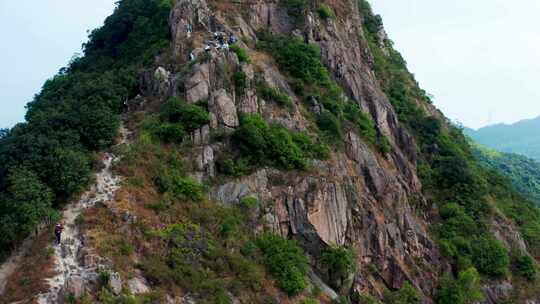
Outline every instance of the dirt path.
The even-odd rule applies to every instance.
[[[121,178],[113,175],[111,167],[113,163],[120,158],[112,153],[105,153],[102,161],[103,167],[96,175],[96,183],[92,186],[90,190],[83,194],[79,200],[69,205],[63,212],[63,221],[64,227],[61,245],[56,245],[54,255],[56,276],[46,280],[50,287],[48,292],[43,294],[38,295],[38,303],[43,304],[56,303],[66,292],[84,288],[85,283],[97,280],[98,276],[98,267],[85,267],[81,261],[80,257],[80,253],[85,247],[84,238],[79,232],[77,224],[77,219],[83,210],[93,206],[99,202],[105,203],[113,199],[116,191],[120,188]],[[128,132],[122,125],[120,129],[121,137],[120,145],[127,142]]]

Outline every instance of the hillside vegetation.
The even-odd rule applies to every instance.
[[[430,103],[430,100],[407,70],[405,61],[392,47],[391,41],[380,42],[377,34],[382,28],[381,17],[372,15],[368,2],[363,1],[360,6],[364,11],[365,34],[375,61],[375,69],[383,89],[398,113],[400,121],[407,125],[417,140],[421,157],[418,170],[424,185],[424,189],[430,199],[440,205],[440,213],[441,220],[432,226],[442,251],[452,262],[454,269],[460,274],[474,266],[480,274],[490,277],[504,277],[509,273],[511,263],[510,251],[494,238],[490,229],[492,218],[497,209],[513,220],[522,233],[534,253],[538,255],[540,248],[540,212],[535,206],[513,189],[511,185],[496,172],[485,169],[478,163],[468,142],[461,130],[449,123],[428,115],[422,109],[418,103]],[[446,299],[440,299],[440,303],[451,303]],[[458,303],[470,303],[466,299]]]
[[[119,121],[119,115],[123,109],[125,101],[133,98],[138,91],[138,74],[142,65],[152,62],[153,57],[169,42],[168,17],[171,4],[164,1],[131,0],[120,2],[112,15],[105,20],[104,26],[91,32],[88,41],[84,46],[84,56],[74,59],[54,77],[45,82],[41,90],[27,106],[26,122],[18,124],[0,137],[0,256],[4,255],[17,242],[26,237],[41,221],[52,221],[58,218],[57,208],[84,189],[91,180],[92,165],[96,157],[96,152],[111,145],[116,137]]]
[[[511,180],[512,184],[516,190],[533,201],[538,205],[540,204],[540,163],[527,157],[518,154],[501,152],[473,143],[471,143],[475,157],[477,158],[482,165],[490,169],[498,171]]]
[[[466,128],[465,133],[479,143],[483,145],[503,152],[520,154],[536,160],[540,162],[540,139],[538,135],[538,131],[540,128],[540,117],[528,120],[523,120],[513,124],[498,124],[485,127],[475,130]]]

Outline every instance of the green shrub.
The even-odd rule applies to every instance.
[[[134,296],[130,295],[121,294],[119,295],[115,295],[111,292],[109,290],[103,289],[98,293],[97,297],[100,302],[100,303],[107,304],[137,304],[138,302],[136,298]]]
[[[257,250],[257,245],[252,241],[247,241],[241,248],[241,254],[247,257],[253,257]]]
[[[110,272],[105,270],[101,270],[98,275],[98,281],[100,286],[102,287],[106,287],[109,285],[110,279]]]
[[[422,303],[421,297],[417,290],[409,283],[405,282],[401,289],[393,292],[387,292],[384,297],[384,303],[391,304],[418,304]]]
[[[363,138],[365,138],[368,142],[375,143],[377,135],[374,125],[369,115],[361,110],[358,104],[351,102],[345,104],[344,114],[346,119],[354,124],[358,129]]]
[[[240,205],[244,208],[248,210],[255,208],[258,204],[258,200],[256,197],[252,196],[245,196],[247,197],[243,197],[240,201]]]
[[[320,57],[320,51],[317,45],[313,44],[307,44],[299,38],[292,38],[285,36],[276,36],[266,33],[259,34],[260,41],[257,45],[258,47],[271,52],[274,57],[277,61],[281,68],[287,72],[292,76],[301,80],[306,83],[310,84],[329,85],[330,79],[327,71],[321,62]]]
[[[257,165],[269,164],[286,169],[304,169],[306,166],[306,156],[324,154],[324,148],[311,143],[307,146],[303,143],[299,144],[299,138],[283,127],[275,125],[270,126],[258,115],[243,115],[240,126],[233,135],[233,140],[239,146],[241,154],[244,158],[248,159],[250,164]],[[234,171],[230,162],[227,165],[228,169]]]
[[[151,116],[145,119],[142,126],[144,130],[148,132],[153,137],[167,143],[181,143],[188,133],[200,128],[209,122],[209,113],[202,106],[186,103],[178,97],[173,97],[162,105],[159,117]]]
[[[173,194],[177,197],[181,199],[195,201],[199,201],[203,200],[204,196],[204,186],[196,181],[189,177],[182,176],[174,172],[173,173],[165,172],[161,172],[161,174],[155,178],[154,182],[159,190],[159,191],[163,193],[168,192]]]
[[[525,254],[516,258],[515,264],[518,274],[530,281],[532,281],[536,278],[538,271],[538,267],[535,261],[530,255]]]
[[[472,217],[467,214],[464,208],[459,205],[455,203],[450,203],[443,206],[439,211],[441,216],[445,221],[440,230],[440,235],[445,238],[451,239],[457,236],[469,237],[477,235],[482,231],[478,229],[478,226]]]
[[[369,16],[365,16],[364,25],[367,31],[373,34],[377,34],[382,28],[383,24],[381,15],[367,15]]]
[[[324,4],[320,4],[319,8],[317,11],[319,15],[322,19],[335,19],[335,14],[331,7],[326,4],[322,3]]]
[[[304,152],[294,142],[291,133],[284,127],[273,126],[269,130],[267,137],[269,149],[267,154],[269,159],[270,159],[280,167],[288,169],[304,169],[306,166],[306,162]]]
[[[483,274],[495,277],[500,277],[507,274],[509,263],[509,257],[506,248],[497,240],[490,236],[484,236],[482,237],[478,237],[471,243],[472,255],[472,262],[479,272]]]
[[[153,129],[151,130],[152,134],[162,141],[166,143],[181,143],[186,135],[186,133],[181,123],[170,123],[166,122],[158,125]]]
[[[351,296],[353,303],[364,304],[381,304],[381,302],[370,295],[369,294],[354,292],[352,296]]]
[[[57,212],[52,208],[54,195],[50,188],[45,185],[34,172],[22,167],[17,167],[10,170],[7,177],[8,189],[10,196],[0,196],[1,212],[5,212],[6,215],[0,218],[0,231],[2,234],[1,244],[7,245],[33,231],[34,227],[43,221],[49,219],[53,220],[57,218]]]
[[[337,142],[341,140],[343,136],[342,134],[341,123],[335,115],[329,111],[325,110],[318,116],[317,120],[317,124],[319,128],[323,134],[328,140],[333,142]]]
[[[246,50],[242,48],[238,45],[236,44],[234,44],[230,46],[230,49],[234,52],[235,52],[240,62],[250,63],[250,59],[248,54],[247,54]]]
[[[118,244],[118,248],[121,255],[128,256],[133,253],[135,249],[134,246],[125,240],[121,240]]]
[[[218,172],[228,175],[238,177],[249,173],[250,169],[251,169],[250,160],[246,158],[241,158],[235,159],[226,157],[228,158],[220,158],[216,161],[216,165]]]
[[[458,278],[454,279],[448,276],[444,277],[441,281],[441,285],[435,301],[439,304],[469,304],[483,300],[483,294],[480,288],[481,284],[479,275],[475,268],[470,268],[465,271],[459,273]]]
[[[245,115],[240,118],[240,126],[233,135],[233,138],[240,146],[241,151],[257,160],[263,160],[266,154],[268,143],[266,138],[270,128],[266,122],[259,115]]]
[[[299,303],[302,304],[318,304],[320,303],[319,300],[311,298],[308,298],[303,300]]]
[[[269,271],[277,280],[279,285],[284,291],[290,295],[295,295],[303,291],[306,286],[305,276],[308,268],[308,262],[302,249],[294,241],[288,240],[276,235],[268,234],[263,234],[256,242],[263,255],[264,263]]]
[[[350,273],[354,272],[356,264],[354,255],[352,251],[344,247],[331,246],[324,249],[321,256],[321,261],[328,271],[329,277],[333,280],[339,279],[341,281],[347,278]]]
[[[374,124],[370,116],[366,113],[362,111],[357,103],[349,101],[344,104],[343,114],[344,112],[344,117],[356,127],[362,137],[377,148],[382,154],[386,154],[390,152],[391,146],[387,138],[382,134],[378,134]]]
[[[181,125],[183,129],[189,132],[196,130],[209,122],[209,114],[206,109],[205,109],[200,106],[192,104],[187,104],[178,97],[172,97],[162,106],[161,115],[162,120],[171,123]]]
[[[314,142],[306,133],[302,132],[297,133],[293,134],[293,140],[295,144],[299,146],[302,151],[306,154],[313,158],[318,159],[327,159],[330,154],[330,148],[325,144],[321,142]]]
[[[388,140],[384,135],[380,134],[379,134],[377,138],[376,146],[382,154],[386,154],[390,152],[392,147],[391,146],[390,142]]]
[[[258,96],[268,101],[272,101],[282,106],[286,106],[287,108],[292,109],[293,108],[293,104],[290,97],[284,92],[277,88],[269,86],[265,84],[259,84],[257,87],[257,92]]]

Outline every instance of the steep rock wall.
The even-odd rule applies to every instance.
[[[307,172],[282,172],[272,169],[262,169],[247,177],[231,179],[213,187],[211,196],[226,204],[235,204],[246,195],[256,195],[264,204],[259,211],[269,229],[286,236],[291,236],[299,240],[311,256],[317,257],[326,244],[348,245],[356,250],[360,270],[374,264],[377,272],[358,271],[353,280],[354,289],[381,295],[385,287],[400,288],[405,281],[409,281],[429,296],[433,294],[439,274],[447,268],[428,233],[425,217],[411,208],[411,200],[422,202],[421,184],[416,174],[416,154],[414,139],[398,121],[396,113],[380,88],[371,67],[371,59],[362,36],[361,19],[355,1],[339,2],[347,17],[325,22],[309,14],[305,27],[295,30],[285,10],[275,2],[255,1],[243,6],[244,13],[223,16],[221,10],[211,10],[203,1],[179,1],[171,16],[174,49],[180,58],[187,58],[190,52],[201,54],[204,42],[215,31],[231,32],[238,37],[250,40],[256,39],[255,32],[265,28],[275,33],[294,33],[320,46],[323,61],[337,82],[341,84],[347,94],[372,116],[380,132],[388,137],[392,147],[390,153],[385,156],[380,155],[353,131],[346,134],[344,151],[334,153],[330,160],[316,162],[314,170]],[[307,123],[299,111],[298,100],[288,86],[284,76],[277,70],[272,60],[258,55],[252,64],[240,63],[233,53],[212,49],[210,62],[201,65],[197,64],[184,76],[187,80],[181,92],[189,102],[207,99],[212,117],[209,130],[236,128],[238,113],[260,113],[269,121],[277,122],[293,130],[305,130]],[[295,102],[294,110],[290,113],[281,110],[257,97],[251,84],[254,69],[262,71],[264,81],[289,93]],[[224,71],[239,66],[245,71],[250,83],[244,96],[235,96],[234,90],[222,83],[227,76]],[[205,160],[209,157],[194,157],[199,159],[197,178],[206,179],[212,177]],[[218,154],[223,146],[201,141],[203,155]],[[186,30],[186,24],[197,24],[192,33]],[[243,48],[250,49],[245,43],[239,42]],[[229,25],[233,18],[235,26]],[[205,20],[198,23],[193,20]]]

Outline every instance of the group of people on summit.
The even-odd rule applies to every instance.
[[[213,32],[213,40],[208,41],[205,46],[204,49],[205,52],[210,52],[210,50],[214,48],[225,51],[229,49],[229,46],[235,44],[238,40],[235,35],[231,33],[229,34],[219,31]],[[190,61],[194,61],[196,58],[195,52],[190,52],[189,59]],[[192,32],[191,26],[188,25],[188,33]]]

